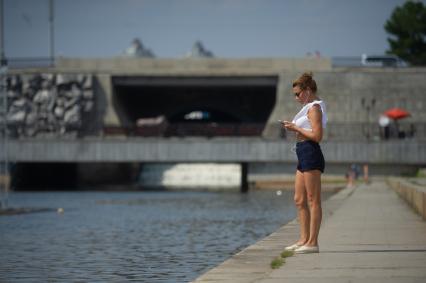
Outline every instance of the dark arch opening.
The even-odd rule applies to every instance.
[[[11,169],[12,181],[11,187],[18,190],[53,190],[75,189],[77,182],[77,163],[16,163]]]
[[[167,118],[168,128],[184,127],[198,123],[205,124],[211,123],[216,127],[224,126],[233,128],[241,126],[256,125],[256,133],[253,132],[249,135],[260,135],[261,131],[266,123],[276,102],[276,77],[138,77],[113,77],[114,90],[113,98],[116,110],[124,127],[136,127],[138,120],[162,116]],[[202,119],[185,119],[185,116],[194,111],[202,112],[207,115]],[[242,135],[242,131],[220,131],[219,135]],[[175,135],[175,131],[163,131],[167,135]],[[197,136],[197,131],[185,131]],[[217,135],[213,132],[207,135]],[[198,134],[205,135],[205,133]]]

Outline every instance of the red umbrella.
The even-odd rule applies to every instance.
[[[404,118],[410,116],[411,114],[405,110],[400,108],[392,108],[384,112],[385,115],[390,118],[396,120]]]

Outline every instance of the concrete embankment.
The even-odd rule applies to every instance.
[[[298,238],[298,229],[296,221],[291,222],[269,236],[240,252],[217,267],[197,278],[194,282],[255,282],[259,283],[302,282],[424,282],[426,275],[426,222],[413,212],[384,181],[376,181],[368,185],[360,185],[355,188],[345,189],[333,196],[323,204],[323,222],[319,238],[320,250],[319,254],[297,255],[285,259],[286,263],[278,269],[271,269],[270,264],[272,259],[280,255],[286,245],[293,243]]]
[[[272,271],[270,264],[273,259],[280,255],[286,246],[291,244],[297,240],[299,229],[297,221],[294,220],[283,226],[275,232],[254,244],[241,251],[218,266],[212,269],[195,280],[194,282],[229,282],[238,283],[255,282],[267,276]],[[346,188],[329,198],[323,205],[323,218],[325,219],[332,215],[335,210],[340,206],[347,197],[353,193],[354,188]]]
[[[393,178],[388,178],[387,182],[391,188],[393,188],[398,195],[403,199],[426,221],[426,178]]]

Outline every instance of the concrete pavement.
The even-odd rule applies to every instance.
[[[201,276],[193,282],[259,282],[263,283],[296,282],[426,282],[426,223],[392,190],[383,181],[376,181],[371,184],[343,190],[326,201],[323,206],[323,223],[320,234],[320,254],[296,255],[286,259],[286,263],[278,269],[272,270],[269,264],[274,257],[278,256],[285,246],[297,240],[298,230],[297,223],[294,221],[284,226],[274,233],[237,254],[220,265]]]

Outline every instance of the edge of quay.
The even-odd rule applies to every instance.
[[[426,181],[423,180],[424,184],[417,184],[410,182],[410,178],[391,177],[386,180],[389,187],[393,189],[399,196],[407,202],[410,207],[412,207],[415,212],[422,217],[423,220],[426,220]]]
[[[254,244],[249,246],[243,250],[232,256],[217,266],[211,269],[194,280],[192,283],[211,282],[222,282],[242,283],[253,282],[264,277],[273,270],[270,266],[271,261],[282,253],[284,248],[297,240],[299,229],[296,218],[281,227],[276,231],[265,237]],[[352,194],[357,186],[344,188],[332,196],[323,203],[323,221],[325,221],[340,207],[344,200]]]

